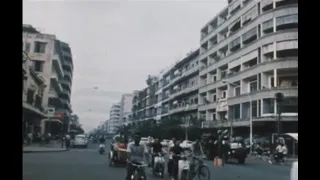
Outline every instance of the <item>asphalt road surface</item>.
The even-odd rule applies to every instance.
[[[126,172],[125,167],[108,167],[108,157],[105,155],[99,155],[97,151],[97,144],[92,144],[86,149],[73,149],[67,152],[47,153],[33,153],[23,154],[23,179],[26,180],[124,180]],[[205,162],[208,164],[211,174],[211,180],[237,180],[235,179],[243,180],[289,180],[290,166],[271,165],[264,161],[252,160],[247,160],[246,165],[231,164],[227,164],[223,167],[213,167],[213,163],[209,161]],[[153,176],[149,168],[147,170],[147,179],[150,180],[160,179]],[[164,179],[170,179],[167,175]]]

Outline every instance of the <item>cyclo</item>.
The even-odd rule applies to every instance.
[[[118,164],[125,164],[126,162],[126,148],[125,139],[123,136],[119,135],[115,135],[112,140],[111,149],[109,153],[109,166],[112,166]]]

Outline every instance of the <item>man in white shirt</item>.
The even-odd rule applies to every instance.
[[[134,168],[131,163],[140,164],[146,161],[149,162],[149,153],[148,149],[144,143],[140,143],[141,137],[142,136],[138,133],[135,133],[134,138],[134,142],[130,142],[127,147],[127,174],[126,179],[129,180],[130,180],[130,177],[133,173]]]
[[[285,144],[283,143],[285,142],[280,141],[277,147],[276,148],[274,156],[274,159],[276,162],[281,161],[281,163],[284,163],[284,156],[287,155],[288,151],[288,150]],[[272,163],[270,159],[269,162],[270,163]]]

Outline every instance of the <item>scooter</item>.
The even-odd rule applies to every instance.
[[[105,145],[103,144],[99,144],[99,151],[98,149],[99,154],[103,154],[105,151]]]
[[[183,155],[179,155],[181,159],[178,162],[178,180],[189,180],[190,174],[190,163],[187,159],[187,156]]]
[[[152,167],[153,173],[154,175],[159,177],[164,178],[165,160],[162,154],[161,153],[157,153],[155,157],[154,158],[154,162],[153,169]]]
[[[149,165],[147,164],[138,164],[132,163],[132,165],[136,167],[132,175],[131,176],[131,180],[146,180],[146,176],[143,168]]]

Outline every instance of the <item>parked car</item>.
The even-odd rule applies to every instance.
[[[88,140],[86,136],[87,135],[81,134],[77,135],[76,135],[72,145],[72,147],[80,147],[87,148],[88,144]]]
[[[187,149],[191,148],[192,144],[192,141],[186,140],[184,140],[180,145],[180,147],[184,148],[182,149]]]

